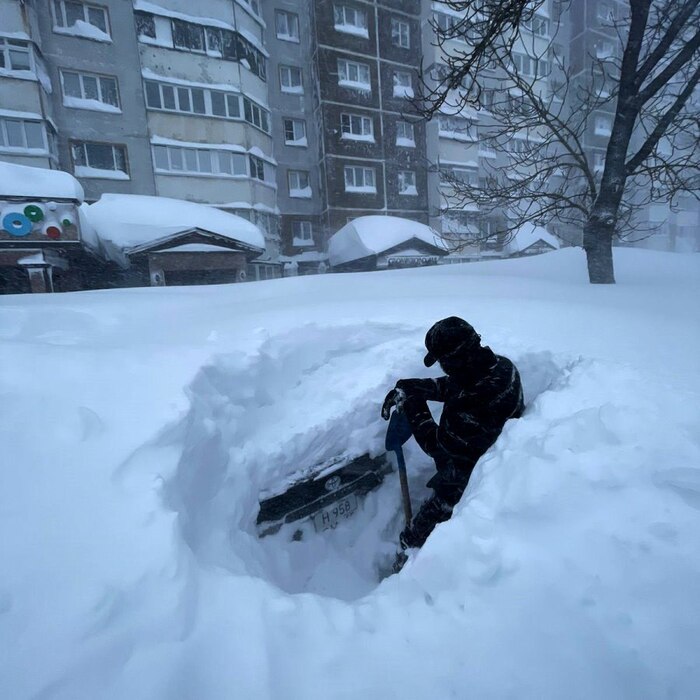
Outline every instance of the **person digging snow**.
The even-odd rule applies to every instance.
[[[517,368],[508,358],[495,354],[489,347],[481,345],[481,338],[470,324],[460,318],[452,316],[438,321],[428,331],[425,338],[427,352],[423,363],[429,367],[438,362],[446,376],[436,378],[399,380],[385,398],[381,411],[382,418],[389,420],[392,408],[404,412],[417,443],[435,462],[437,472],[426,484],[434,493],[422,505],[410,524],[400,535],[401,550],[422,546],[437,524],[448,520],[465,490],[472,472],[479,458],[494,444],[507,420],[520,417],[524,409],[522,386]],[[433,419],[426,401],[444,402],[444,406],[439,426]]]

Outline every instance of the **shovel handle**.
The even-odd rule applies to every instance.
[[[407,475],[406,466],[402,448],[399,446],[395,451],[397,459],[402,495],[404,514],[407,527],[410,527],[412,520],[412,510]]]

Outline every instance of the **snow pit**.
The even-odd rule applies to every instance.
[[[176,472],[165,488],[167,504],[177,511],[184,539],[202,563],[262,578],[289,593],[313,593],[349,601],[367,595],[390,573],[403,520],[399,480],[395,471],[387,476],[382,486],[360,499],[359,511],[334,529],[317,534],[310,519],[286,524],[277,533],[259,539],[255,524],[261,494],[284,492],[287,485],[320,462],[341,454],[350,459],[368,452],[373,456],[383,453],[385,422],[378,419],[379,403],[396,378],[436,373],[409,362],[393,379],[386,378],[381,359],[390,346],[386,334],[394,328],[351,325],[339,328],[312,327],[271,338],[253,356],[225,355],[200,371],[189,389],[191,408],[181,423],[170,431],[166,442],[181,441],[182,449]],[[521,370],[527,402],[554,386],[565,371],[549,352],[514,357]],[[425,484],[435,470],[432,461],[411,440],[405,447],[414,512],[430,493]],[[338,378],[346,378],[348,386],[338,387]],[[437,418],[441,406],[433,404]]]

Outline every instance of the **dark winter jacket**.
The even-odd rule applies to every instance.
[[[415,439],[421,448],[435,460],[440,481],[464,487],[476,462],[496,440],[508,419],[520,417],[524,408],[521,382],[518,370],[508,358],[494,354],[489,347],[468,350],[450,369],[450,375],[432,379],[402,379],[395,385],[407,395],[402,408],[411,425]],[[426,401],[445,402],[439,425],[434,422]]]

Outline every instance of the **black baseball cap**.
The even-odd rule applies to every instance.
[[[429,367],[459,349],[465,349],[479,345],[481,337],[469,323],[459,317],[451,316],[435,323],[428,331],[425,338],[425,344],[428,351],[424,359],[424,364]]]

